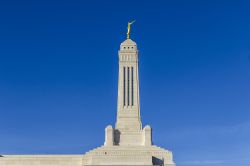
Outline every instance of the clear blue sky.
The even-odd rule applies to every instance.
[[[107,124],[114,124],[116,116],[116,109],[118,69],[118,59],[117,52],[120,44],[125,38],[127,21],[135,19],[138,21],[132,26],[132,39],[137,42],[140,52],[140,76],[141,112],[143,124],[148,124],[152,125],[154,143],[167,149],[173,151],[175,162],[180,166],[196,165],[233,166],[237,165],[250,166],[250,140],[250,1],[214,1],[178,1],[141,1],[93,0],[85,1],[47,0],[31,1],[16,1],[11,0],[4,2],[0,0],[0,154],[80,154],[104,143],[104,129]]]

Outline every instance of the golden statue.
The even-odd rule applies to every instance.
[[[128,22],[127,33],[127,39],[131,38],[130,37],[130,32],[131,26],[135,21],[135,20],[131,22]]]

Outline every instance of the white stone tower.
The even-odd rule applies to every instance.
[[[153,145],[152,144],[152,132],[151,127],[147,124],[143,129],[142,126],[140,112],[139,78],[138,65],[138,51],[136,43],[130,39],[130,25],[133,23],[129,23],[127,37],[125,41],[121,43],[120,48],[118,53],[119,57],[119,72],[118,91],[117,114],[117,120],[114,128],[109,124],[105,129],[105,141],[104,145],[86,153],[83,158],[83,165],[154,165],[175,166],[173,161],[172,152]]]
[[[139,85],[138,62],[138,52],[136,43],[130,39],[128,39],[121,43],[119,53],[119,72],[118,91],[117,114],[117,119],[115,128],[114,132],[110,125],[106,130],[106,138],[105,145],[134,146],[152,145],[151,134],[151,130],[150,126],[146,126],[143,130],[140,115],[140,106]],[[113,132],[113,136],[108,135]],[[112,137],[114,138],[111,142],[110,139]]]
[[[142,126],[140,116],[140,105],[139,86],[138,63],[138,52],[136,43],[131,40],[132,39],[128,39],[121,43],[119,53],[119,71],[118,92],[117,115],[117,117],[116,128],[123,131],[134,131],[141,130]]]

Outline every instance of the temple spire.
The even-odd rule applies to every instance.
[[[130,39],[126,39],[125,41],[121,43],[119,53],[119,70],[118,93],[118,98],[117,117],[116,128],[120,129],[121,130],[130,130],[137,131],[142,129],[142,127],[140,115],[140,107],[139,84],[138,61],[138,52],[136,43]]]

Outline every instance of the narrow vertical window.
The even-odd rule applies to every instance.
[[[130,88],[130,78],[129,80],[130,74],[130,70],[128,66],[127,68],[127,104],[129,107],[130,103],[130,92],[129,94]]]
[[[131,68],[131,101],[132,107],[134,104],[134,70],[132,66]]]
[[[123,106],[125,106],[126,98],[126,74],[125,76],[126,69],[127,68],[123,67]]]

